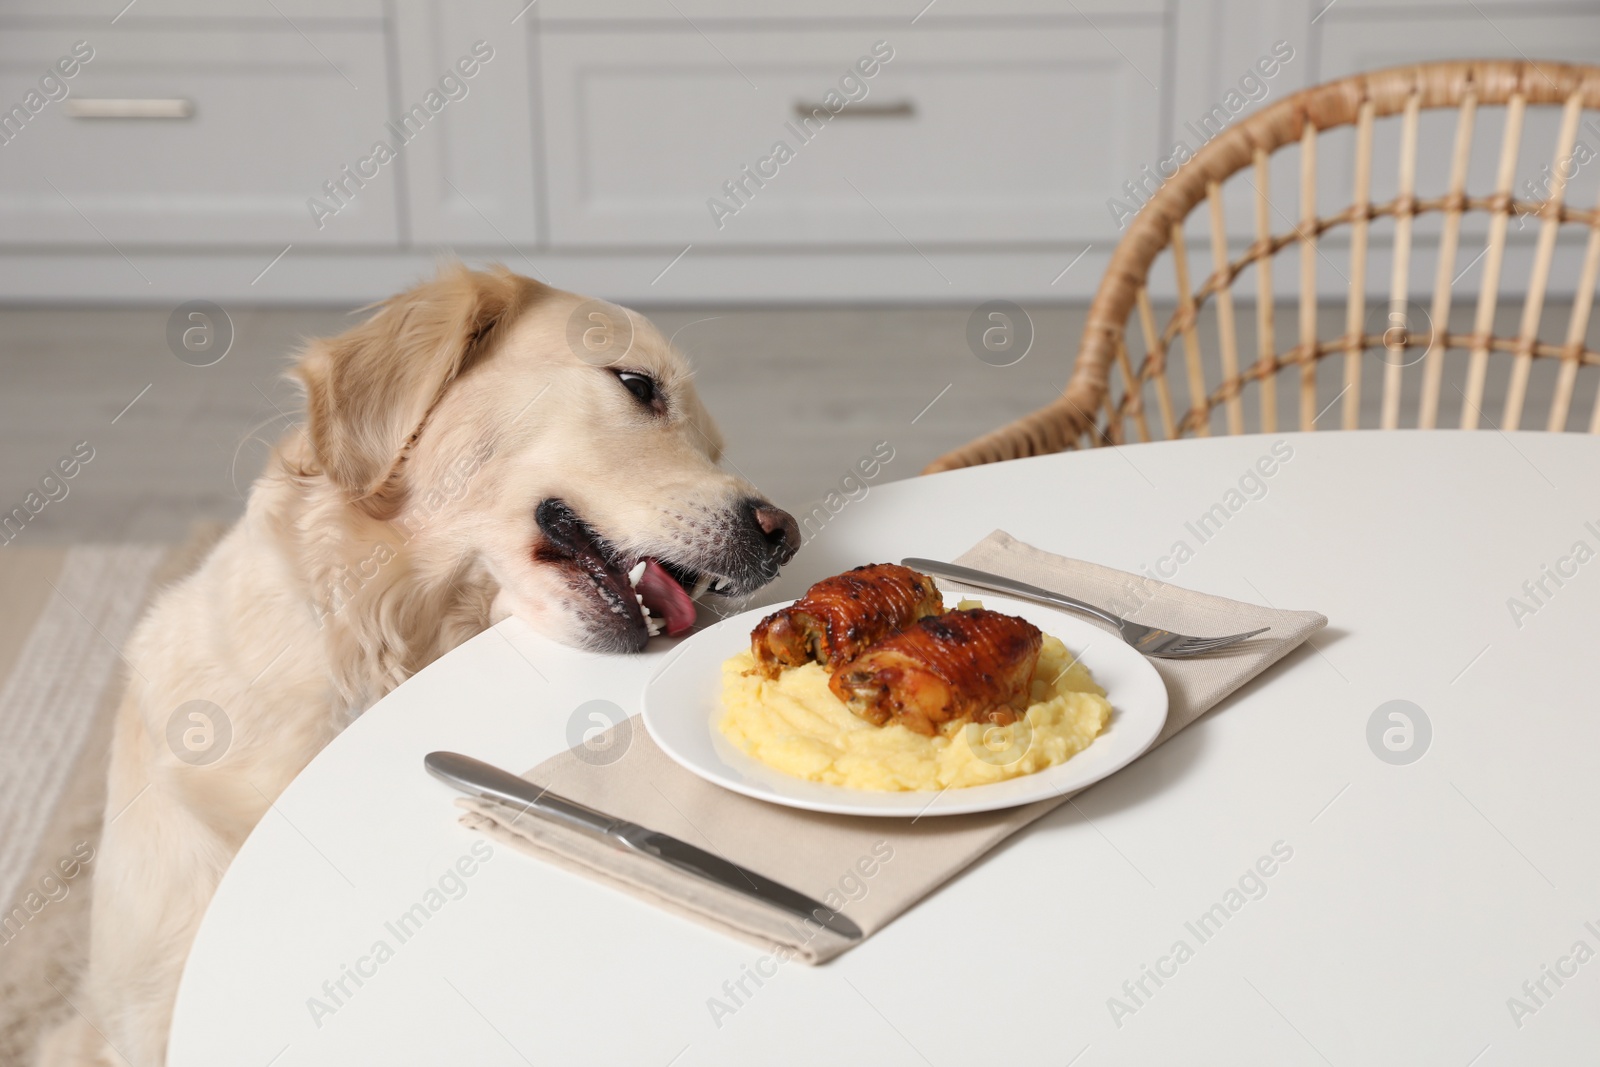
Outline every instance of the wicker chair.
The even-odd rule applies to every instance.
[[[1600,356],[1585,346],[1600,260],[1600,211],[1570,208],[1563,199],[1582,110],[1600,108],[1600,67],[1505,61],[1429,63],[1352,76],[1299,92],[1223,130],[1168,179],[1138,212],[1114,252],[1090,309],[1076,364],[1063,394],[1047,406],[942,457],[926,473],[1080,447],[1124,443],[1130,423],[1137,440],[1167,437],[1246,432],[1246,387],[1252,385],[1255,429],[1277,431],[1279,371],[1299,381],[1298,427],[1308,430],[1340,397],[1318,397],[1318,360],[1343,354],[1342,428],[1360,426],[1362,365],[1369,351],[1382,358],[1381,428],[1400,426],[1406,365],[1420,363],[1415,426],[1430,429],[1440,422],[1442,372],[1450,352],[1467,353],[1460,425],[1467,429],[1492,420],[1481,412],[1490,353],[1507,353],[1511,364],[1499,429],[1519,427],[1534,359],[1560,361],[1546,429],[1565,429],[1580,365],[1600,365]],[[1384,308],[1367,304],[1369,227],[1383,216],[1395,220],[1388,309],[1410,307],[1414,220],[1429,213],[1441,213],[1434,287],[1424,314],[1428,321],[1385,330]],[[1539,327],[1559,229],[1568,222],[1588,227],[1588,240],[1564,344],[1539,340]],[[1516,200],[1514,184],[1525,110],[1530,104],[1562,108],[1547,198]],[[1497,336],[1494,328],[1508,228],[1513,217],[1538,226],[1532,265],[1516,336]],[[1319,218],[1316,207],[1318,134],[1343,126],[1354,126],[1353,202],[1339,213]],[[1457,117],[1447,192],[1427,199],[1415,193],[1419,113],[1454,107]],[[1471,263],[1458,252],[1464,215],[1487,213],[1487,239],[1471,333],[1449,332],[1453,281]],[[1320,236],[1343,226],[1350,231],[1343,335],[1319,339],[1317,271],[1338,267],[1318,245]],[[1506,109],[1493,194],[1471,196],[1465,187],[1478,108]],[[1229,259],[1224,222],[1224,181],[1253,168],[1255,240],[1239,259]],[[1274,311],[1273,257],[1290,248],[1298,250],[1298,321],[1294,344],[1279,352]],[[1398,196],[1382,204],[1371,201],[1374,119],[1399,115]],[[1269,156],[1294,144],[1300,146],[1298,222],[1292,222],[1269,200]],[[1213,273],[1195,291],[1185,244],[1185,221],[1201,202],[1208,204]],[[1255,265],[1255,361],[1241,369],[1233,283]],[[1175,279],[1175,310],[1160,330],[1147,286],[1154,261],[1170,247]],[[1208,386],[1202,354],[1202,311],[1210,302],[1222,381]],[[1168,350],[1181,340],[1189,409],[1177,414],[1167,373]],[[1143,357],[1134,369],[1126,327],[1137,314]],[[1600,434],[1599,396],[1588,431]],[[1287,232],[1271,232],[1275,213]]]

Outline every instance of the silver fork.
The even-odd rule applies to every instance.
[[[1146,656],[1173,659],[1195,657],[1225,648],[1268,631],[1267,627],[1238,634],[1207,638],[1190,636],[1144,625],[1124,619],[1108,611],[1077,599],[1000,575],[941,561],[911,557],[902,560],[902,565],[921,572],[970,585],[1009,593],[1086,614],[1114,625],[1125,642]]]

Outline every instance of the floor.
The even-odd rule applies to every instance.
[[[0,308],[0,515],[21,504],[64,457],[91,455],[70,481],[45,485],[53,496],[16,538],[19,543],[179,539],[195,520],[234,518],[271,442],[298,417],[295,390],[282,376],[299,338],[337,333],[354,319],[332,309],[228,309],[235,337],[224,358],[207,367],[191,366],[175,357],[167,341],[169,309]],[[799,513],[820,500],[881,441],[894,449],[883,478],[912,477],[933,458],[1048,401],[1066,380],[1085,317],[1082,306],[1029,307],[1033,341],[1024,358],[1006,367],[977,359],[968,342],[970,307],[645,309],[696,365],[699,389],[728,439],[728,462],[781,505]],[[1587,427],[1600,368],[1584,368],[1570,425]],[[1382,363],[1369,355],[1362,401],[1363,425],[1375,425]],[[1465,356],[1451,356],[1442,420],[1454,424]],[[1498,421],[1507,361],[1499,356],[1483,411]],[[1342,387],[1342,359],[1323,360],[1321,396],[1333,399]],[[1283,378],[1281,427],[1295,426],[1293,370]],[[1556,368],[1542,360],[1529,395],[1548,397]],[[1550,306],[1543,334],[1564,333],[1567,308]],[[1180,347],[1174,346],[1172,368],[1179,405],[1186,400]],[[1248,308],[1240,308],[1244,358],[1254,351]],[[1324,336],[1337,335],[1343,309],[1328,308]],[[1279,311],[1280,343],[1295,321],[1292,308]],[[1524,425],[1543,426],[1543,408],[1534,401]],[[1413,402],[1419,367],[1405,371]],[[1318,425],[1337,425],[1336,412]],[[1217,362],[1208,343],[1205,362]]]

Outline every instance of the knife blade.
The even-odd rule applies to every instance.
[[[491,764],[454,752],[438,751],[427,754],[423,764],[429,773],[463,792],[532,812],[617,847],[651,857],[685,873],[762,902],[794,916],[817,923],[850,940],[862,939],[862,930],[847,917],[800,892],[682,840],[623,819],[616,818],[559,795]]]

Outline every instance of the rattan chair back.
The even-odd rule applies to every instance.
[[[1074,448],[1195,435],[1360,426],[1363,396],[1378,395],[1375,426],[1522,428],[1532,363],[1543,358],[1559,362],[1544,428],[1567,429],[1580,367],[1600,363],[1586,339],[1600,260],[1600,206],[1570,206],[1565,195],[1584,143],[1577,141],[1584,109],[1600,109],[1600,67],[1521,61],[1434,62],[1352,76],[1299,92],[1224,129],[1167,179],[1139,210],[1115,249],[1091,306],[1070,381],[1054,402],[935,461],[928,472]],[[1559,234],[1571,225],[1588,229],[1564,340],[1540,340],[1539,333]],[[1332,214],[1318,214],[1318,140],[1339,127],[1354,127],[1354,173],[1336,180],[1351,189],[1350,205]],[[1431,109],[1455,109],[1447,187],[1422,196],[1417,187],[1419,117]],[[1518,198],[1518,161],[1528,107],[1561,109],[1552,154],[1538,153],[1543,196]],[[1512,224],[1535,233],[1516,333],[1495,331]],[[1398,195],[1379,203],[1372,200],[1375,121],[1398,115]],[[1235,258],[1230,255],[1222,189],[1231,178],[1253,185],[1254,241]],[[1474,134],[1490,109],[1503,109],[1493,189],[1467,189]],[[1392,218],[1387,304],[1373,308],[1369,295],[1369,236],[1375,221]],[[1417,219],[1440,215],[1431,293],[1410,292]],[[1292,215],[1270,185],[1272,154],[1291,145],[1299,148],[1297,208]],[[1450,332],[1454,281],[1482,261],[1470,332]],[[1185,237],[1206,206],[1212,271],[1197,287]],[[1491,352],[1510,360],[1504,400],[1498,411],[1482,410]],[[1343,275],[1342,332],[1330,337],[1317,285]],[[1253,338],[1244,352],[1234,284],[1253,269]],[[1171,311],[1159,322],[1149,283],[1163,252],[1172,272]],[[1483,249],[1463,248],[1463,220],[1487,216]],[[1446,361],[1465,358],[1465,381],[1442,396]],[[1297,418],[1280,417],[1278,389],[1297,389]],[[1183,381],[1175,391],[1168,354],[1180,350]],[[1293,324],[1277,321],[1285,296],[1297,306]],[[1320,361],[1342,360],[1343,375],[1317,374]],[[1296,292],[1280,294],[1276,281],[1297,274]],[[1348,244],[1324,248],[1324,236],[1337,229]],[[1600,434],[1599,395],[1587,430]],[[1364,363],[1380,368],[1363,383]],[[1298,269],[1274,264],[1293,255]]]

